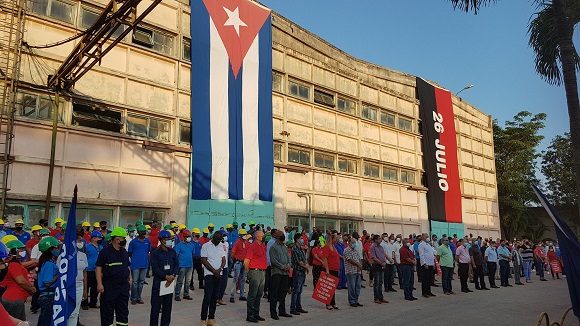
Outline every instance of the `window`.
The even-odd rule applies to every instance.
[[[335,106],[334,99],[334,95],[329,93],[327,93],[317,89],[315,89],[314,92],[314,102],[320,104],[330,107],[334,107]]]
[[[380,166],[376,164],[368,163],[364,163],[364,176],[372,177],[375,178],[379,178],[379,174]]]
[[[383,179],[393,181],[398,181],[397,169],[392,167],[384,166],[383,169]]]
[[[180,137],[179,142],[183,144],[187,144],[191,145],[192,134],[191,133],[191,123],[189,122],[181,122],[180,125]]]
[[[309,96],[310,91],[310,87],[291,80],[290,79],[288,83],[289,85],[289,93],[294,96],[302,98],[308,100],[310,99],[310,94]]]
[[[134,135],[150,138],[158,141],[169,142],[170,138],[170,122],[150,117],[138,116],[129,114],[127,118],[127,133]]]
[[[310,150],[295,148],[290,147],[289,149],[288,147],[288,162],[296,163],[306,165],[310,165]]]
[[[81,6],[81,11],[79,25],[81,29],[85,30],[94,25],[97,21],[100,14],[97,12]],[[117,28],[113,34],[114,38],[117,39],[126,28],[125,24],[117,27]]]
[[[44,218],[45,205],[39,205],[35,202],[36,203],[7,203],[3,218],[4,222],[10,222],[13,224],[14,221],[18,219],[23,219],[25,223],[25,227],[29,228],[34,225],[38,224],[39,220]],[[50,218],[54,218],[55,212],[55,206],[51,206],[49,213]]]
[[[93,106],[76,102],[73,102],[73,115],[72,124],[76,126],[80,126],[115,132],[119,133],[122,127],[121,116],[121,112]]]
[[[35,13],[69,23],[73,23],[74,4],[69,3],[64,1],[56,0],[33,0],[32,3],[32,11]]]
[[[401,182],[411,184],[415,184],[415,172],[402,170],[401,173]]]
[[[412,120],[400,117],[398,119],[398,127],[403,130],[408,131],[413,131]]]
[[[282,144],[278,143],[274,143],[274,161],[282,162]]]
[[[300,231],[304,229],[310,230],[309,222],[309,218],[307,217],[292,216],[288,216],[287,223],[288,226],[292,228],[298,228],[299,232]]]
[[[339,171],[356,174],[358,171],[358,167],[357,160],[342,157],[338,157],[338,167]]]
[[[190,62],[191,62],[191,39],[185,37],[183,38],[182,49],[183,51],[182,56],[183,60]]]
[[[19,111],[19,116],[42,120],[52,120],[53,116],[54,102],[54,97],[46,95],[38,95],[34,94],[24,93],[22,95],[22,105]],[[64,102],[60,100],[59,107],[59,121],[63,122],[63,116]]]
[[[280,73],[273,72],[272,75],[272,90],[275,91],[282,92],[283,90],[283,75],[279,74]]]
[[[363,106],[362,111],[362,117],[369,120],[377,121],[377,109],[371,107],[365,106]]]
[[[120,212],[120,226],[125,227],[129,224],[134,225],[138,222],[142,222],[143,224],[150,225],[154,222],[164,222],[165,211],[149,210],[145,210],[137,208],[122,208]]]
[[[382,111],[381,112],[381,123],[387,125],[391,126],[395,126],[395,115],[393,114]]]
[[[339,97],[338,96],[337,103],[337,107],[339,111],[355,115],[356,113],[356,102],[355,102],[351,100]]]
[[[344,234],[352,234],[352,232],[357,231],[359,230],[358,226],[358,222],[348,221],[344,221],[344,220],[339,222],[340,226],[340,232]]]
[[[142,26],[136,26],[133,32],[132,42],[152,49],[158,52],[163,53],[169,55],[173,55],[174,37],[171,35],[152,29],[147,28]]]
[[[113,212],[113,208],[93,207],[88,206],[81,207],[77,207],[76,212],[77,222],[81,223],[84,221],[88,222],[92,225],[96,222],[107,221],[107,228],[112,229],[114,225]],[[70,210],[70,206],[64,206],[62,217],[65,218],[68,216]]]
[[[334,164],[335,159],[334,155],[316,152],[314,156],[315,160],[314,165],[317,167],[333,170],[335,169]]]

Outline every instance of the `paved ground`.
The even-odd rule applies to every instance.
[[[460,324],[479,325],[535,325],[540,313],[547,312],[553,321],[558,320],[570,304],[569,296],[565,279],[541,282],[536,278],[533,283],[509,288],[492,289],[491,291],[478,291],[466,294],[459,291],[459,281],[455,280],[453,286],[458,294],[449,296],[443,295],[440,287],[432,288],[437,297],[426,299],[420,296],[420,283],[414,295],[420,299],[413,302],[403,300],[402,290],[396,293],[389,293],[384,296],[391,303],[379,305],[372,303],[372,288],[362,289],[360,302],[365,307],[353,308],[347,305],[347,290],[338,290],[337,298],[338,311],[326,311],[323,305],[311,299],[312,291],[312,282],[310,277],[303,294],[304,307],[309,313],[276,321],[269,318],[269,307],[266,300],[262,301],[261,314],[267,321],[259,324],[278,325],[314,325],[322,322],[329,325],[355,325],[362,322],[365,326],[390,324],[391,325],[456,325]],[[203,295],[202,291],[196,289],[192,294],[194,301],[173,302],[172,325],[199,325],[200,306]],[[245,322],[246,312],[245,302],[230,303],[227,296],[228,305],[219,307],[216,313],[218,325],[222,326],[237,325],[251,325]],[[149,298],[151,291],[150,285],[145,287],[144,292],[146,304],[133,306],[129,305],[130,313],[129,317],[130,325],[148,325],[150,309]],[[88,326],[100,325],[98,310],[92,309],[88,311],[81,311],[81,322]],[[27,316],[31,321],[31,325],[36,325],[37,315],[32,315],[27,309]],[[575,325],[576,321],[569,318],[567,325]],[[291,300],[287,296],[287,308]],[[469,285],[474,291],[473,284]],[[151,279],[147,279],[151,285]]]

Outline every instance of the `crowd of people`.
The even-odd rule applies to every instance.
[[[190,293],[196,286],[204,292],[200,313],[201,325],[215,325],[216,307],[237,301],[245,302],[247,307],[246,322],[253,323],[265,320],[260,305],[264,298],[268,299],[270,319],[288,318],[308,313],[302,306],[302,294],[307,274],[312,273],[314,288],[323,272],[338,279],[337,290],[346,289],[350,307],[361,307],[359,300],[361,288],[372,287],[375,304],[387,304],[385,293],[401,291],[405,300],[414,301],[415,279],[421,284],[421,294],[425,299],[435,296],[432,287],[441,287],[444,295],[455,295],[451,280],[458,275],[462,292],[471,293],[470,282],[477,291],[495,289],[498,270],[500,287],[511,287],[510,278],[518,285],[531,284],[533,268],[541,281],[546,281],[545,272],[550,271],[553,279],[560,278],[563,270],[558,245],[550,241],[533,243],[530,239],[512,240],[475,237],[470,234],[462,237],[444,235],[412,234],[407,237],[392,234],[346,233],[315,228],[311,231],[288,227],[277,229],[251,222],[238,226],[236,222],[217,228],[212,223],[202,230],[171,222],[163,227],[157,222],[147,225],[139,223],[109,230],[106,220],[92,224],[85,222],[76,226],[77,249],[76,307],[67,321],[68,326],[83,326],[78,317],[81,310],[100,309],[101,325],[129,325],[129,305],[145,304],[142,292],[148,278],[152,277],[150,325],[170,325],[173,301],[192,300]],[[45,219],[25,232],[23,220],[15,220],[13,228],[7,228],[0,219],[0,290],[2,307],[0,317],[9,314],[14,321],[27,321],[25,302],[31,297],[30,313],[38,315],[38,326],[50,325],[52,320],[54,295],[59,275],[58,262],[64,238],[65,221],[58,217],[51,228]],[[324,308],[338,311],[335,294]],[[289,308],[285,299],[290,292]],[[197,283],[193,277],[197,272]]]

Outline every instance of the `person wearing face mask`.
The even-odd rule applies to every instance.
[[[238,240],[234,244],[231,253],[233,264],[233,279],[232,286],[230,292],[230,302],[233,303],[235,302],[235,297],[236,289],[239,288],[239,301],[247,301],[244,290],[246,281],[246,273],[244,269],[243,262],[246,256],[248,248],[250,244],[248,240],[250,236],[245,229],[240,229],[238,232]]]
[[[102,326],[106,326],[113,325],[116,320],[116,325],[127,326],[129,313],[128,306],[130,286],[131,285],[130,262],[129,255],[125,249],[125,245],[127,233],[125,229],[117,226],[114,230],[106,235],[110,235],[110,244],[103,248],[99,254],[96,264],[96,269],[97,289],[101,296],[100,303],[100,317]]]
[[[292,277],[293,287],[291,297],[290,314],[295,315],[299,315],[302,313],[307,313],[307,311],[302,308],[301,300],[301,296],[306,276],[309,272],[307,260],[303,249],[305,242],[301,234],[294,234],[294,244],[292,247],[291,260],[293,271],[293,279]]]
[[[108,222],[104,220],[99,222],[99,228],[104,238],[109,233],[111,233],[111,231],[107,228]]]
[[[244,269],[248,276],[249,285],[247,305],[247,317],[246,321],[253,323],[260,321],[266,320],[259,315],[261,298],[263,294],[265,283],[265,271],[267,267],[266,247],[263,242],[264,234],[262,231],[255,231],[253,235],[255,241],[248,247],[247,255],[244,260]]]
[[[136,227],[129,225],[127,228],[127,232],[128,234],[126,238],[125,237],[126,241],[125,249],[129,250],[128,249],[128,248],[131,242],[137,235]]]
[[[1,303],[0,305],[0,322],[5,326],[10,326],[27,325],[27,323],[22,323],[23,321],[19,319],[12,317],[5,309]],[[7,265],[6,261],[10,259],[11,257],[9,250],[4,243],[0,242],[0,273],[3,274],[6,272]]]
[[[204,269],[204,295],[201,310],[201,325],[215,325],[215,314],[218,297],[220,289],[220,282],[223,275],[227,257],[222,243],[223,235],[221,232],[216,232],[213,236],[211,241],[203,245],[201,251],[201,259]]]
[[[362,258],[356,249],[356,239],[347,236],[346,241],[347,246],[344,251],[345,269],[346,276],[348,285],[348,299],[350,307],[358,307],[363,305],[359,303],[359,298],[361,286],[362,278]]]
[[[71,313],[66,324],[69,326],[84,326],[79,320],[79,315],[81,304],[86,301],[88,294],[88,281],[87,272],[88,262],[86,254],[86,246],[83,237],[84,233],[84,229],[79,225],[76,230],[77,234],[76,244],[77,250],[77,275],[75,280],[76,294],[75,309]]]
[[[151,266],[153,277],[153,281],[151,297],[150,325],[155,326],[159,325],[164,326],[170,326],[173,296],[171,292],[160,297],[160,290],[163,286],[168,287],[174,281],[179,269],[179,263],[176,251],[173,249],[175,236],[172,231],[164,230],[159,233],[159,247],[151,252]],[[159,315],[161,311],[161,320],[159,320]]]
[[[88,263],[87,270],[87,276],[89,297],[88,302],[88,308],[98,308],[97,303],[98,292],[97,289],[96,273],[95,272],[97,259],[102,248],[101,244],[103,239],[101,232],[97,230],[91,233],[91,239],[90,243],[86,245],[85,250],[86,248],[87,262]]]
[[[402,283],[401,278],[402,280],[402,275],[400,265],[400,250],[402,246],[402,238],[401,234],[398,234],[395,239],[394,246],[395,246],[394,259],[394,268],[395,272],[393,276],[397,276],[399,284],[399,289],[403,289]]]
[[[59,271],[56,262],[60,254],[59,243],[57,239],[53,237],[48,237],[41,240],[39,244],[39,248],[42,253],[39,259],[38,286],[39,290],[39,298],[40,312],[37,325],[42,326],[47,326],[51,325],[53,313],[53,308],[55,289],[58,286],[57,282],[59,275]]]
[[[201,249],[203,244],[200,240],[200,228],[193,228],[191,233],[192,233],[193,256],[193,260],[191,280],[189,286],[191,291],[195,290],[193,278],[193,273],[196,272],[198,281],[199,289],[203,289],[204,287],[203,280],[204,282],[204,277],[203,266],[201,262]]]
[[[213,234],[219,233],[218,232],[222,234],[222,238],[221,242],[223,250],[224,250],[226,259],[226,263],[223,268],[223,272],[220,281],[220,288],[218,294],[218,299],[217,303],[220,305],[227,305],[223,299],[227,287],[227,283],[229,278],[229,262],[228,260],[229,244],[226,231],[224,230],[220,230]]]
[[[401,282],[403,286],[404,296],[405,300],[411,301],[418,300],[413,295],[414,277],[413,266],[416,265],[416,260],[415,256],[413,252],[410,248],[410,245],[407,238],[402,239],[402,244],[401,248],[399,252],[400,256],[400,263],[401,273],[402,277]]]
[[[421,241],[418,246],[418,251],[420,258],[421,269],[422,277],[422,296],[426,298],[432,297],[436,296],[432,293],[431,289],[435,263],[434,251],[430,244],[428,243],[429,237],[427,233],[423,233],[421,237]]]
[[[388,237],[387,233],[383,233],[383,241],[381,242],[381,246],[385,252],[386,264],[384,270],[384,278],[383,283],[385,292],[397,292],[393,287],[394,273],[393,275],[394,269],[394,260],[395,252],[397,249],[394,243],[394,236]]]
[[[522,245],[520,249],[520,253],[522,258],[522,264],[526,283],[531,283],[531,278],[532,268],[534,257],[533,251],[531,245],[531,243],[527,240],[525,240],[523,245]]]
[[[550,245],[548,249],[547,255],[547,259],[549,264],[552,277],[554,280],[557,276],[557,279],[560,279],[560,274],[562,269],[561,266],[560,260],[555,251],[554,245]]]
[[[25,244],[27,250],[29,254],[30,254],[35,245],[37,245],[40,241],[40,236],[39,231],[43,228],[39,225],[33,225],[31,229],[32,236]]]
[[[498,257],[499,261],[500,273],[501,287],[513,287],[509,283],[510,268],[511,254],[507,247],[506,242],[507,241],[503,240],[500,242],[500,246],[497,250]]]
[[[542,243],[538,243],[533,251],[534,258],[535,262],[535,266],[537,275],[540,276],[540,281],[547,281],[544,276],[544,266],[546,262],[546,253],[544,250]]]
[[[370,249],[369,253],[369,257],[374,278],[373,291],[374,289],[374,302],[378,304],[387,303],[389,302],[384,299],[383,293],[384,271],[387,259],[385,250],[382,245],[382,242],[384,242],[379,235],[373,235],[372,238],[373,243]]]
[[[19,219],[15,221],[14,226],[15,224],[14,231],[11,233],[15,236],[24,244],[25,244],[31,239],[31,235],[27,232],[23,230],[24,224],[23,219]]]
[[[142,297],[142,292],[148,266],[149,266],[149,255],[151,251],[151,243],[149,239],[145,237],[146,233],[146,228],[142,225],[140,225],[138,231],[138,237],[131,241],[128,246],[128,253],[131,260],[131,275],[132,281],[130,301],[132,305],[139,304],[144,304]]]
[[[57,239],[62,236],[64,236],[64,231],[62,227],[62,224],[66,222],[61,218],[59,217],[55,219],[55,224],[54,222],[55,228],[50,230],[50,236],[54,237]]]
[[[521,282],[522,263],[522,259],[521,254],[519,250],[520,246],[520,242],[518,241],[514,241],[513,246],[511,253],[511,256],[513,263],[514,276],[515,284],[520,285],[524,285]]]
[[[337,290],[347,289],[347,281],[345,271],[344,252],[346,244],[342,235],[338,234],[338,236],[337,234],[338,240],[335,245],[335,248],[340,257],[339,282],[337,288]]]
[[[184,293],[183,300],[192,300],[189,293],[190,289],[190,279],[192,274],[194,245],[192,242],[191,231],[185,229],[180,232],[183,240],[174,247],[178,258],[179,268],[175,292],[175,301],[182,301],[180,296],[182,287]]]
[[[449,295],[454,293],[452,290],[452,284],[453,266],[454,257],[452,252],[449,246],[449,241],[446,236],[442,236],[441,240],[441,244],[438,248],[436,254],[441,266],[442,274],[442,286],[444,294]],[[464,263],[460,263],[460,268],[464,269],[467,273],[470,259],[469,254],[465,248],[461,248],[463,249],[467,255],[467,261]],[[467,285],[467,277],[464,281],[462,278],[461,284],[463,292],[468,292]]]
[[[5,236],[9,234],[5,228],[5,223],[1,218],[0,221],[0,241]]]
[[[270,309],[271,319],[278,320],[280,315],[282,317],[293,317],[286,312],[285,303],[285,298],[288,291],[289,272],[291,267],[291,263],[287,248],[285,245],[285,236],[283,231],[279,230],[272,235],[275,242],[273,246],[269,249],[269,256],[271,265],[271,287],[269,293]]]
[[[25,302],[28,297],[36,292],[35,288],[28,278],[28,273],[26,269],[21,263],[22,255],[26,256],[25,246],[13,236],[13,240],[7,241],[10,236],[9,234],[2,239],[9,251],[10,257],[5,260],[8,264],[6,274],[0,284],[5,290],[2,296],[1,301],[2,305],[12,317],[22,320],[26,320],[25,307]]]
[[[495,278],[497,267],[498,256],[497,255],[496,242],[492,241],[490,245],[486,250],[484,256],[485,261],[487,265],[488,277],[489,282],[491,288],[498,288],[495,283]]]

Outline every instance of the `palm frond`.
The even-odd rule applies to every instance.
[[[497,0],[450,0],[454,8],[457,9],[462,10],[466,12],[473,11],[475,15],[478,11],[481,8],[486,6],[497,2]]]
[[[559,65],[560,61],[559,42],[562,35],[558,34],[557,23],[557,13],[553,6],[547,4],[542,10],[536,13],[534,18],[530,22],[528,29],[529,37],[529,44],[534,52],[535,69],[546,82],[555,85],[561,85],[562,81],[561,71]]]

